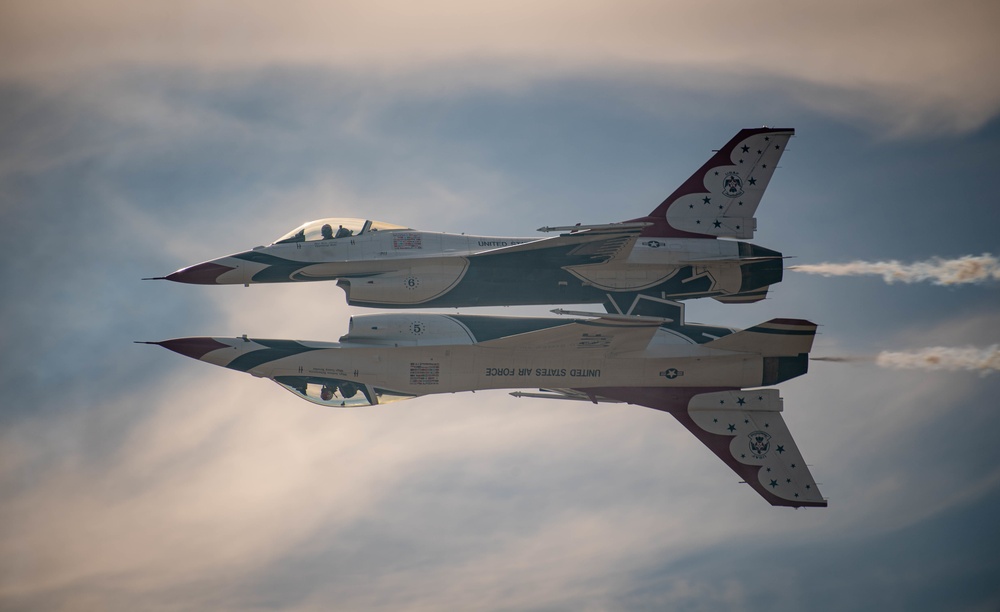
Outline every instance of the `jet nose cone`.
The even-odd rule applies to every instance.
[[[198,284],[207,285],[218,284],[217,279],[223,274],[237,268],[210,262],[205,262],[179,270],[165,277],[166,280],[191,284]]]
[[[232,347],[209,337],[194,337],[190,338],[183,338],[152,342],[177,353],[185,356],[200,360],[205,355],[215,350]]]

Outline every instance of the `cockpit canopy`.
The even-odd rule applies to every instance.
[[[406,227],[378,221],[353,218],[326,218],[308,222],[300,226],[276,240],[273,244],[279,244],[328,240],[361,235],[380,231],[401,230],[411,229]]]
[[[402,394],[361,383],[330,378],[322,378],[307,376],[279,376],[274,379],[281,386],[302,398],[319,405],[334,407],[357,407],[388,403],[412,398],[414,396]]]

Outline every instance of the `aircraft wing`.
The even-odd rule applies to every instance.
[[[672,414],[691,432],[772,505],[797,507],[806,506],[823,507],[827,505],[781,415],[782,402],[777,389],[720,391],[695,395],[689,402],[686,410],[671,410]]]
[[[634,240],[646,225],[634,223],[632,227],[624,224],[615,224],[606,226],[592,226],[588,229],[566,233],[550,238],[544,238],[530,242],[480,251],[469,256],[471,258],[500,256],[544,250],[559,249],[562,254],[580,257],[588,257],[596,263],[610,259],[621,252],[628,253],[623,248]],[[567,228],[540,228],[544,230]]]
[[[524,348],[573,351],[579,350],[606,351],[620,353],[644,350],[658,329],[661,322],[655,319],[629,320],[623,318],[600,317],[595,319],[571,321],[566,324],[539,330],[507,336],[480,343],[480,346],[492,348]]]
[[[510,392],[509,395],[519,398],[523,397],[543,399],[552,399],[574,401],[583,401],[593,403],[621,403],[617,400],[601,397],[593,397],[582,391],[576,389],[562,388],[545,388],[534,392],[518,391]]]

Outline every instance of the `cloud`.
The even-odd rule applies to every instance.
[[[219,597],[236,608],[258,596],[246,582],[319,557],[325,571],[278,595],[281,601],[339,602],[350,607],[396,608],[409,602],[464,602],[468,607],[527,606],[585,599],[612,571],[669,548],[682,552],[701,544],[683,529],[683,515],[664,517],[656,470],[633,471],[635,463],[662,463],[675,451],[669,441],[689,436],[666,415],[645,410],[614,407],[595,409],[517,401],[501,393],[454,396],[426,398],[380,409],[338,411],[315,408],[266,381],[189,361],[177,374],[141,388],[113,394],[73,415],[22,420],[4,432],[0,446],[0,547],[6,560],[0,600],[13,606],[59,609],[79,600],[103,609],[130,609],[142,600],[153,606],[204,607]],[[125,429],[97,431],[88,443],[108,450],[96,457],[75,444],[77,430],[123,418],[133,423]],[[699,492],[697,469],[677,477]],[[634,420],[625,415],[656,425],[637,437]],[[742,487],[732,487],[754,506],[759,500]],[[699,504],[708,516],[722,511],[706,500]],[[607,447],[601,456],[588,458],[586,448]],[[636,496],[625,493],[638,485],[648,493]],[[181,357],[161,351],[166,363]]]
[[[183,2],[135,3],[105,0],[82,5],[74,2],[7,4],[0,42],[0,79],[52,80],[108,68],[182,69],[209,72],[300,66],[324,67],[345,75],[361,75],[380,89],[438,95],[473,88],[517,90],[539,80],[569,77],[647,81],[651,78],[732,93],[755,86],[795,97],[814,109],[851,120],[871,120],[891,131],[906,134],[975,129],[995,115],[1000,105],[1000,83],[991,64],[999,48],[991,27],[1000,11],[993,2],[971,0],[946,6],[926,0],[901,8],[894,2],[859,2],[789,7],[776,0],[754,4],[753,12],[737,2],[703,3],[610,2],[606,1],[473,4],[445,1],[405,5],[389,2],[334,4],[305,1],[276,5],[268,3]]]
[[[337,428],[321,427],[308,438],[295,437],[288,429],[269,427],[269,414],[246,408],[252,397],[261,398],[258,388],[214,382],[183,393],[174,385],[159,386],[114,398],[107,406],[90,408],[90,418],[143,410],[145,415],[125,438],[103,434],[101,444],[117,448],[106,461],[95,461],[56,444],[33,450],[11,435],[5,438],[3,487],[8,491],[2,512],[7,522],[2,548],[17,552],[21,563],[9,569],[0,597],[12,601],[67,589],[91,596],[112,588],[120,593],[139,592],[244,572],[302,542],[323,520],[335,525],[348,521],[367,506],[372,485],[391,478],[392,452],[382,456],[386,465],[369,464],[379,475],[364,472],[342,459],[366,439],[345,422]],[[62,417],[58,421],[22,424],[17,430],[24,440],[39,440],[38,427],[53,427],[67,436],[75,420]],[[11,496],[9,489],[27,464],[39,466],[32,483]],[[151,397],[164,397],[158,409]]]

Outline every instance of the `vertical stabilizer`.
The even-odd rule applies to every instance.
[[[782,417],[783,403],[777,389],[759,389],[715,392],[699,394],[691,398],[687,410],[674,412],[674,416],[772,505],[798,507],[808,506],[823,507],[828,506]]]
[[[780,318],[770,320],[752,327],[718,339],[706,344],[708,348],[759,354],[765,357],[795,356],[807,353],[811,350],[817,327],[814,323],[805,320]]]
[[[756,229],[755,212],[788,141],[795,132],[789,128],[743,129],[674,192],[646,217],[632,220],[653,223],[643,231],[642,236],[668,236],[752,238]]]

